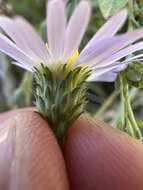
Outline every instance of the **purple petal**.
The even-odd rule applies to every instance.
[[[101,66],[107,66],[113,63],[118,60],[120,60],[120,59],[125,57],[133,53],[143,49],[143,42],[139,42],[133,45],[130,45],[130,46],[122,50],[121,50],[118,52],[112,55],[108,58],[104,60],[101,64],[103,65]]]
[[[127,17],[127,10],[125,9],[123,10],[122,10],[118,13],[109,19],[97,32],[89,42],[85,48],[85,49],[91,45],[93,43],[95,43],[95,41],[100,39],[101,38],[105,38],[110,37],[117,33],[117,31],[121,28],[125,21]]]
[[[123,35],[118,36],[114,36],[109,38],[99,40],[94,44],[93,44],[86,49],[82,51],[77,60],[79,62],[89,62],[92,64],[93,62],[94,66],[96,64],[100,64],[101,62],[102,61],[113,54],[117,52],[123,48],[134,42],[143,37],[143,30],[142,28],[131,32],[129,32]]]
[[[71,17],[66,30],[66,36],[64,50],[64,57],[68,59],[73,53],[74,51],[78,49],[84,34],[89,21],[90,15],[91,10],[89,1],[81,1],[77,6],[75,10],[74,11],[73,15]]]
[[[106,82],[114,82],[116,79],[118,75],[118,73],[115,73],[111,71],[110,71],[106,73],[98,76],[95,75],[97,74],[93,74],[86,80],[89,82],[95,81]]]
[[[88,81],[98,81],[111,82],[115,81],[117,77],[118,73],[126,67],[127,66],[119,62],[117,62],[107,67],[99,68],[95,68],[95,69],[91,75],[87,80]]]
[[[108,37],[112,36],[117,33],[117,31],[121,28],[125,21],[127,17],[127,10],[125,9],[123,10],[122,10],[112,17],[99,29],[95,35],[96,38]]]
[[[111,38],[102,39],[98,40],[95,44],[93,44],[86,49],[83,50],[80,54],[76,60],[76,62],[82,63],[91,61],[92,60],[98,56],[99,55],[103,53],[103,52],[114,44],[117,43],[119,43],[119,37],[109,37]]]
[[[27,69],[27,66],[30,70],[34,65],[34,60],[21,50],[12,42],[6,37],[4,35],[0,34],[0,51],[4,53],[12,58],[23,65],[24,66],[25,64],[25,69]]]
[[[34,29],[24,18],[20,17],[15,17],[14,21],[16,26],[15,27],[17,26],[19,28],[17,28],[20,32],[22,38],[23,35],[23,41],[25,41],[25,45],[30,49],[31,49],[32,53],[33,51],[35,55],[40,59],[46,63],[48,63],[49,55],[48,57],[48,52],[45,46],[45,45],[42,40],[38,34]]]
[[[51,0],[47,5],[47,22],[48,40],[48,44],[49,48],[55,58],[59,57],[63,55],[64,42],[65,34],[65,27],[66,23],[65,12],[65,6],[64,1],[60,0]]]
[[[27,41],[28,40],[23,37],[25,36],[21,34],[21,31],[17,24],[14,22],[15,21],[5,16],[0,16],[0,26],[4,31],[16,44],[19,48],[25,52],[30,55],[34,58],[37,59],[37,57],[33,51],[29,48]]]

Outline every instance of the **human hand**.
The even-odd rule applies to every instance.
[[[15,111],[6,113],[0,116],[0,190],[68,190],[68,183],[66,171],[63,156],[58,145],[54,136],[46,121],[45,121],[32,109],[23,109]]]
[[[84,115],[78,119],[68,131],[64,152],[62,153],[52,132],[46,121],[45,121],[31,108],[9,112],[1,115],[0,118],[0,184],[0,190],[79,190],[95,190],[93,189],[102,190],[136,190],[134,189],[142,190],[143,186],[143,182],[142,178],[143,172],[143,166],[142,162],[143,158],[143,149],[142,144],[125,134],[117,130],[111,128],[106,124],[102,122],[98,122]]]

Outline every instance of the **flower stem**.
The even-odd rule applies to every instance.
[[[131,123],[134,128],[135,132],[136,133],[138,138],[142,141],[143,139],[142,132],[141,134],[140,128],[139,128],[135,118],[134,115],[131,105],[129,99],[127,101],[128,109],[129,119]]]
[[[122,128],[123,131],[127,131],[132,137],[136,137],[138,139],[142,141],[143,137],[139,127],[138,126],[138,125],[135,118],[131,105],[129,97],[129,89],[128,84],[125,78],[124,73],[125,72],[121,72],[120,75],[120,84],[121,98],[124,110],[123,108],[124,115],[123,113]]]
[[[129,87],[127,81],[125,77],[125,73],[126,72],[122,71],[119,76],[120,88],[121,97],[121,101],[123,106],[123,110],[122,125],[121,130],[125,131],[133,137],[134,137],[142,141],[143,137],[139,127],[137,123],[132,109],[130,100],[129,95]],[[133,11],[134,7],[134,2],[135,1],[131,0],[128,3],[129,14],[128,21],[128,31],[132,31],[133,29],[133,25],[132,21],[134,17]]]
[[[122,107],[121,111],[124,113],[122,117],[121,118],[121,124],[120,129],[124,131],[125,130],[126,122],[125,121],[127,117],[126,116],[126,102],[124,96],[124,90],[123,83],[123,79],[122,72],[119,76],[120,89],[120,93],[121,99]]]

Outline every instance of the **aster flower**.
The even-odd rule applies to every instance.
[[[118,13],[107,21],[97,32],[80,53],[79,52],[79,48],[90,18],[91,10],[89,0],[81,0],[77,6],[68,22],[66,18],[65,2],[62,0],[50,0],[47,4],[47,31],[48,43],[45,44],[30,24],[25,19],[18,16],[11,19],[5,16],[0,16],[0,26],[6,35],[0,33],[0,51],[6,54],[15,60],[13,63],[29,71],[34,72],[35,80],[35,88],[36,104],[39,111],[43,116],[47,118],[55,133],[58,137],[62,136],[65,131],[65,126],[69,126],[71,122],[75,120],[83,111],[86,100],[86,94],[85,81],[114,81],[120,71],[126,67],[130,60],[124,61],[119,61],[123,58],[132,53],[142,49],[143,47],[143,42],[133,43],[143,37],[143,28],[134,31],[119,35],[116,35],[117,31],[121,28],[125,21],[127,16],[127,10],[123,10]],[[134,58],[141,58],[142,55],[139,56]]]
[[[114,77],[114,71],[120,70],[124,65],[119,62],[120,59],[135,51],[142,49],[142,42],[131,46],[128,46],[135,41],[143,37],[143,29],[139,29],[132,32],[129,32],[123,35],[115,35],[116,33],[121,27],[125,21],[127,16],[127,11],[123,10],[121,11],[106,22],[97,32],[81,52],[78,57],[78,50],[83,36],[87,27],[90,16],[90,6],[89,1],[83,0],[78,4],[75,10],[68,23],[66,25],[65,7],[65,3],[61,0],[51,0],[47,5],[47,27],[48,45],[45,45],[39,36],[30,24],[24,19],[18,16],[17,16],[12,19],[5,16],[0,16],[0,26],[4,31],[10,38],[9,40],[5,35],[0,34],[0,50],[8,55],[17,61],[13,63],[27,70],[33,71],[34,67],[41,63],[49,67],[53,67],[53,63],[57,64],[61,61],[65,63],[73,61],[73,64],[75,67],[80,64],[85,65],[92,69],[92,75],[88,79],[88,81],[105,81],[111,81],[116,79],[111,75],[112,71]],[[110,72],[109,78],[105,79],[102,75],[106,74]]]

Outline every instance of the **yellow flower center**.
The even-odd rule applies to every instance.
[[[72,54],[67,62],[67,64],[72,64],[78,56],[79,55],[79,51],[77,50],[75,50],[73,54]],[[48,45],[48,43],[45,43],[45,46],[49,52],[50,53]]]
[[[72,64],[78,56],[79,55],[79,51],[77,50],[76,49],[69,59],[67,63],[70,64]]]

